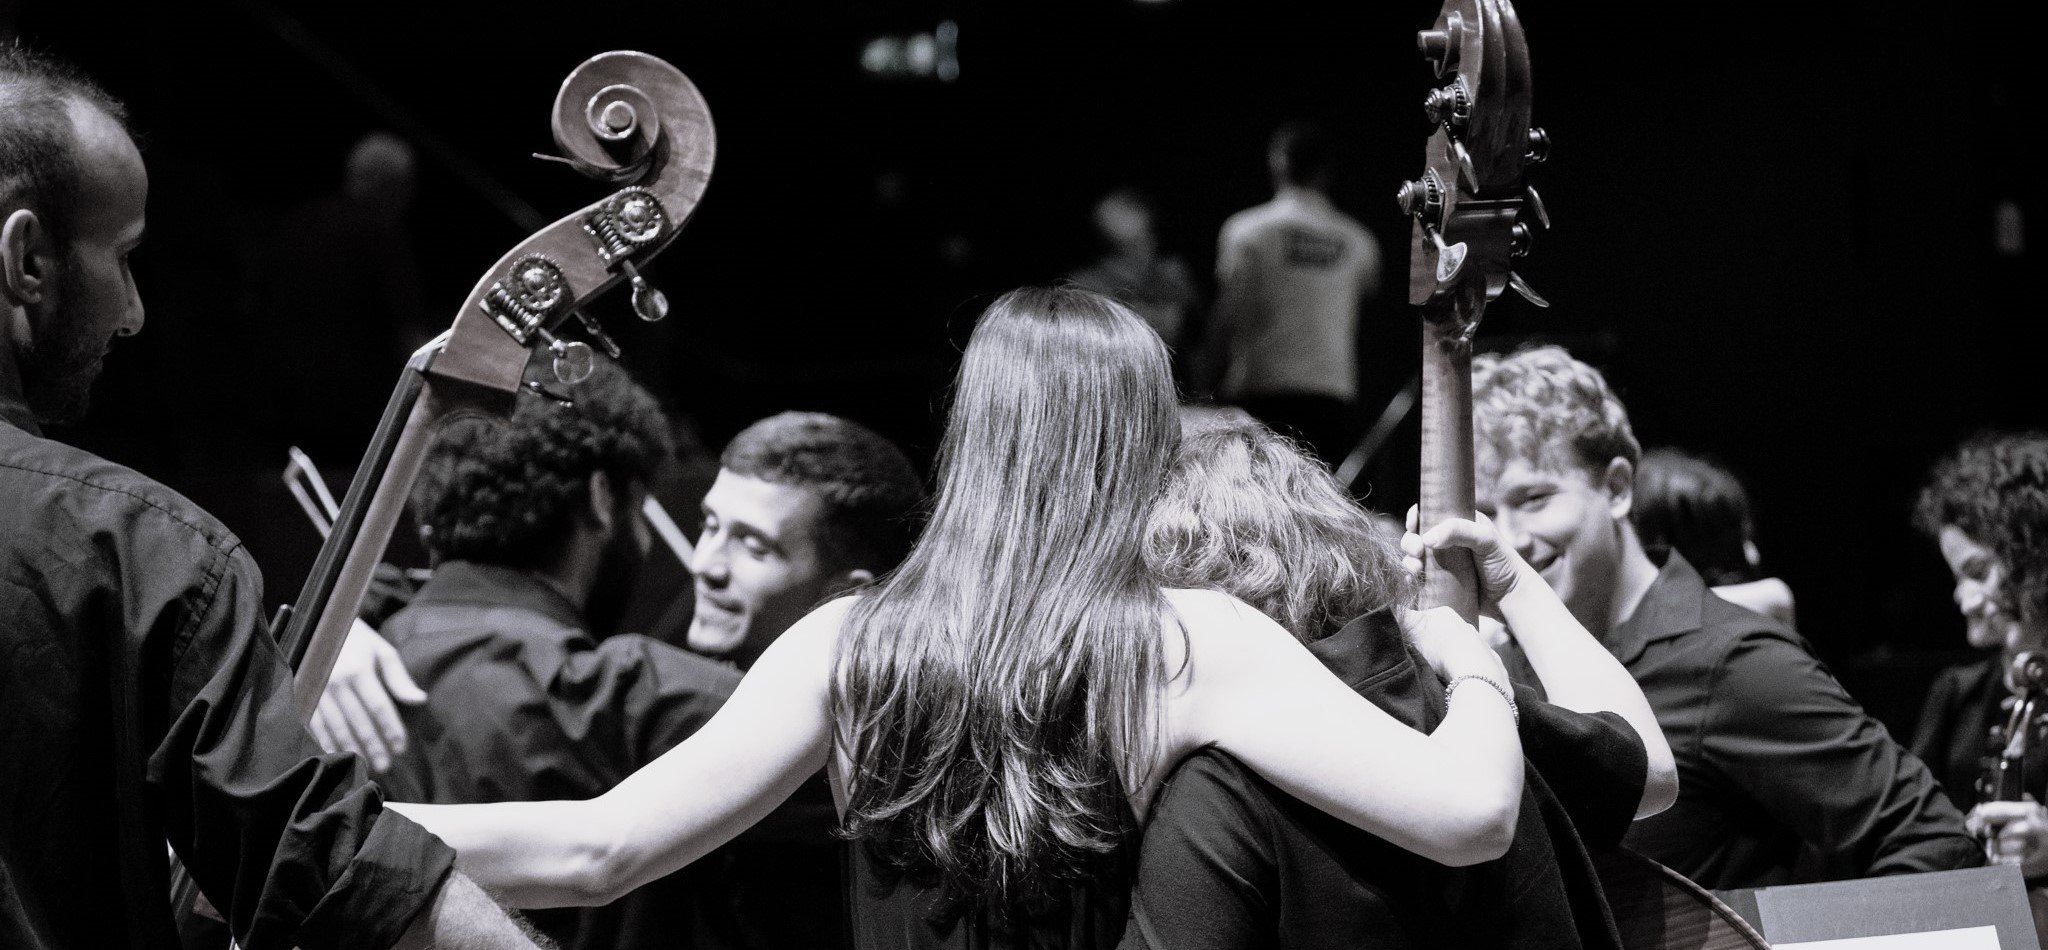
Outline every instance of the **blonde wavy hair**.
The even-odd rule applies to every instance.
[[[1510,461],[1521,459],[1543,469],[1556,470],[1574,463],[1597,476],[1616,458],[1626,458],[1633,467],[1640,467],[1642,452],[1624,407],[1601,373],[1557,345],[1526,349],[1506,357],[1483,353],[1472,360],[1476,466],[1482,484],[1492,481]]]
[[[1356,617],[1409,599],[1393,533],[1343,491],[1329,471],[1288,439],[1255,422],[1185,436],[1142,538],[1145,561],[1167,586],[1219,589],[1262,611],[1306,643],[1326,637]]]

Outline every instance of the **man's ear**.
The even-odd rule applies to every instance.
[[[46,262],[38,257],[46,257],[50,253],[48,231],[33,210],[17,208],[0,223],[0,298],[12,311],[8,333],[22,343],[33,343],[28,337],[31,329],[21,308],[42,303],[47,293]]]
[[[870,583],[875,579],[875,574],[866,568],[853,568],[835,573],[828,584],[827,596],[834,596]]]
[[[608,531],[613,527],[618,496],[606,472],[602,470],[591,472],[587,485],[588,509],[584,514],[594,520],[600,529]]]
[[[1632,512],[1634,471],[1633,464],[1625,458],[1617,457],[1610,461],[1603,475],[1603,484],[1610,497],[1610,514],[1617,521],[1627,520]]]

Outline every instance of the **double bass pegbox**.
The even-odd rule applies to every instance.
[[[537,338],[548,346],[553,359],[552,369],[557,379],[566,384],[575,384],[587,379],[594,369],[594,357],[588,344],[558,338],[547,330],[547,322],[569,296],[569,284],[560,267],[545,256],[531,255],[514,260],[505,276],[495,281],[479,302],[479,306],[509,335],[523,347]]]
[[[568,283],[559,266],[545,256],[533,255],[514,260],[504,276],[494,281],[479,304],[503,329],[522,345],[529,343],[567,296]]]

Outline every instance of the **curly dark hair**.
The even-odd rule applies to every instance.
[[[1932,467],[1915,504],[1914,525],[1932,538],[1950,524],[1990,550],[2007,572],[2007,595],[2021,620],[2033,625],[2048,620],[2048,432],[2032,431],[2015,433],[1980,433],[1965,441]]]
[[[569,405],[523,393],[511,418],[462,417],[444,426],[429,450],[410,498],[411,511],[435,560],[461,559],[525,569],[543,567],[565,543],[575,512],[588,501],[590,475],[602,470],[616,487],[649,483],[674,450],[668,420],[654,399],[615,364],[599,358],[591,377],[578,385],[549,387],[572,401]],[[531,366],[527,377],[539,379]]]
[[[879,574],[894,568],[909,552],[919,528],[919,510],[927,497],[925,487],[911,462],[892,442],[857,422],[821,413],[792,411],[778,414],[751,424],[730,442],[721,456],[721,467],[736,474],[811,491],[821,499],[826,513],[820,539],[825,557],[847,568],[861,568]]]

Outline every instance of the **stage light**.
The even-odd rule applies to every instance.
[[[922,79],[935,78],[942,82],[953,82],[959,77],[958,40],[958,25],[949,20],[941,22],[934,31],[880,36],[869,39],[862,49],[860,59],[862,70],[873,77],[889,79]]]

